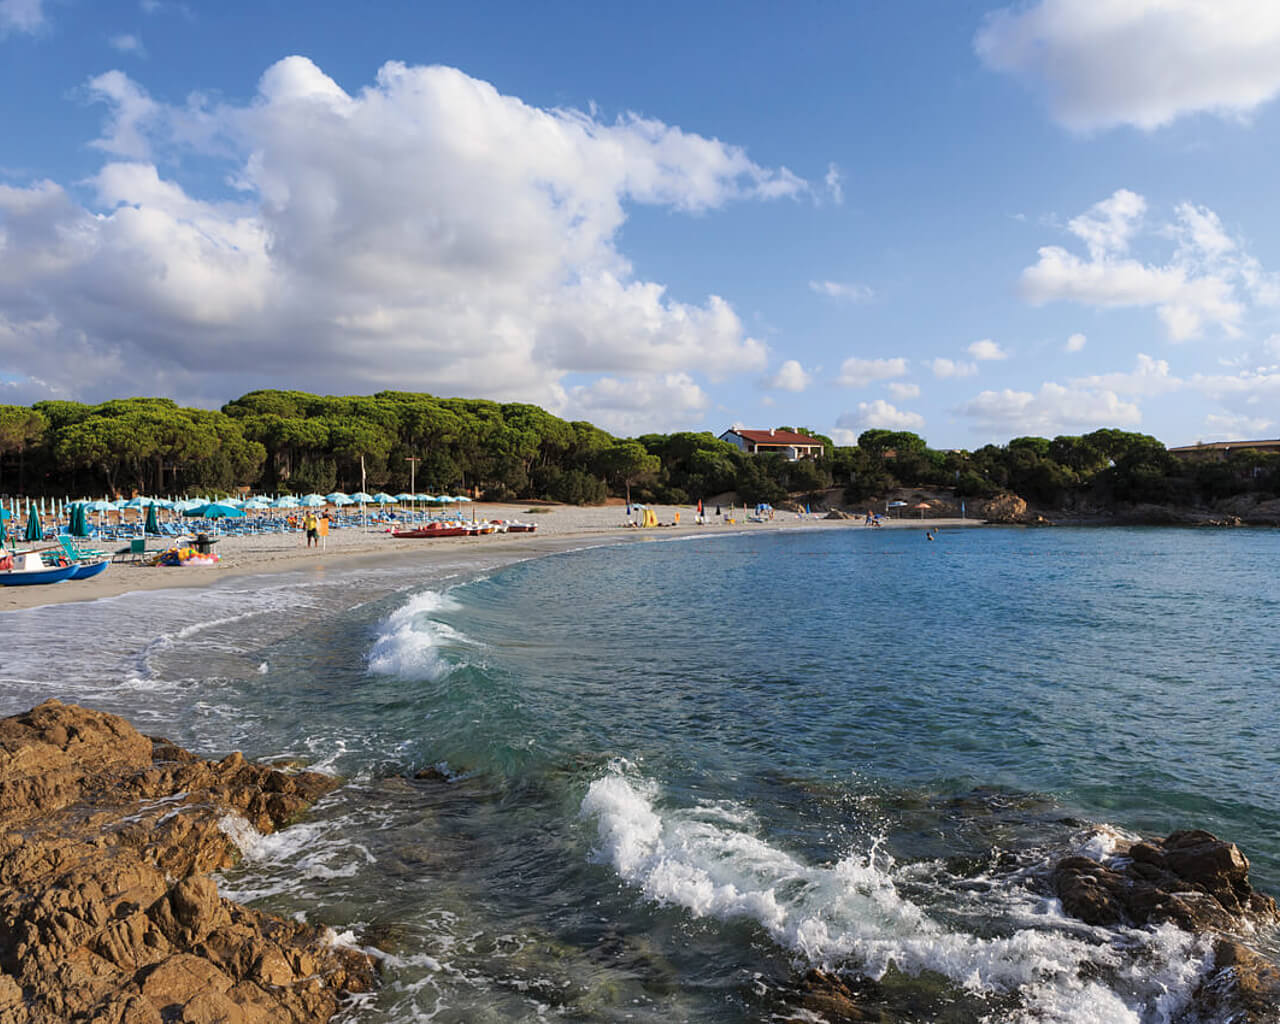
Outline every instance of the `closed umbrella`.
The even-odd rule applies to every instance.
[[[90,532],[88,524],[86,506],[82,503],[78,503],[72,506],[69,529],[72,536],[76,537],[85,538],[89,536]]]
[[[161,532],[156,509],[156,504],[152,503],[147,506],[144,533],[158,536]]]
[[[38,542],[43,540],[43,529],[40,519],[37,506],[34,503],[30,506],[28,522],[24,536],[25,541]]]

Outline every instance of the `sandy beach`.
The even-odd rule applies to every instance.
[[[385,525],[370,525],[367,530],[346,528],[330,533],[323,549],[307,548],[302,532],[244,537],[219,537],[217,565],[197,567],[167,567],[130,563],[115,564],[94,579],[50,585],[0,588],[0,611],[113,597],[136,591],[208,585],[231,576],[303,571],[331,571],[353,562],[403,558],[430,559],[434,551],[455,559],[461,550],[509,551],[516,557],[549,554],[589,544],[666,540],[678,537],[789,529],[866,529],[861,519],[831,520],[779,511],[771,522],[755,523],[710,516],[704,525],[696,524],[693,509],[655,506],[660,523],[672,523],[679,512],[679,526],[642,529],[628,526],[625,507],[616,505],[589,507],[549,504],[475,504],[477,519],[517,520],[537,523],[537,533],[425,539],[396,539]],[[980,520],[902,518],[882,520],[884,529],[947,529],[982,525]],[[108,541],[102,546],[110,551],[121,545]],[[163,542],[154,538],[152,544],[159,550]]]

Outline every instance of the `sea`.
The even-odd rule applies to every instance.
[[[1180,1023],[1211,962],[1210,941],[1172,929],[1098,928],[1067,918],[1045,884],[1046,866],[1070,852],[1102,857],[1124,838],[1201,827],[1240,844],[1258,887],[1280,895],[1280,718],[1275,697],[1280,656],[1280,530],[943,528],[933,542],[922,530],[849,528],[733,533],[718,527],[519,560],[520,551],[483,548],[281,575],[231,577],[216,584],[7,613],[0,618],[0,714],[18,713],[51,696],[110,711],[209,758],[240,750],[252,758],[303,764],[346,780],[293,827],[266,837],[231,816],[223,824],[243,856],[216,880],[225,896],[320,926],[379,957],[379,987],[343,1006],[343,1024],[560,1021],[711,1022],[822,1020],[804,1005],[803,980],[815,967],[841,976],[882,1021],[1099,1024]],[[1276,936],[1256,933],[1248,941],[1280,964]]]

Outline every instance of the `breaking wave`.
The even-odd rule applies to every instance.
[[[1177,1017],[1211,963],[1208,944],[1171,926],[1150,930],[1109,930],[1087,927],[1063,917],[1057,902],[1013,881],[994,881],[987,894],[987,910],[1001,934],[971,934],[943,924],[934,914],[963,899],[947,889],[949,875],[937,864],[930,908],[901,895],[898,884],[908,872],[915,887],[920,884],[920,865],[900,869],[890,857],[875,850],[827,864],[808,864],[757,834],[751,815],[727,815],[723,807],[660,808],[657,785],[616,771],[591,783],[580,810],[598,824],[596,859],[656,904],[682,908],[693,916],[725,922],[751,921],[804,964],[845,969],[879,980],[891,967],[908,974],[937,973],[958,987],[981,996],[1017,993],[1022,1008],[1012,1020],[1079,1024],[1166,1024]],[[1103,852],[1105,842],[1085,847]]]

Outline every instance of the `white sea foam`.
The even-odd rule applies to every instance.
[[[367,658],[368,668],[375,673],[413,679],[438,679],[448,671],[450,664],[441,653],[444,646],[458,647],[468,644],[467,638],[436,617],[439,613],[459,608],[455,600],[447,594],[435,591],[425,591],[415,595],[380,623],[377,637]]]
[[[808,963],[830,966],[853,963],[866,975],[879,978],[892,966],[908,973],[938,972],[972,993],[1020,992],[1024,1020],[1068,1024],[1168,1024],[1184,1006],[1207,966],[1203,943],[1175,929],[1111,932],[1063,919],[1057,903],[1014,885],[987,894],[992,915],[1005,913],[1006,934],[982,936],[948,928],[897,890],[897,868],[886,855],[849,856],[834,864],[810,865],[729,820],[722,807],[660,810],[656,785],[615,772],[593,782],[582,803],[582,813],[597,820],[599,841],[596,856],[656,904],[680,906],[698,918],[755,921],[774,941]]]
[[[300,822],[281,832],[264,835],[238,814],[228,814],[219,820],[220,828],[241,852],[243,862],[254,869],[253,876],[241,878],[234,884],[224,881],[221,887],[231,899],[252,900],[292,889],[301,881],[311,880],[322,881],[355,876],[375,859],[367,847],[351,840],[337,822]]]

